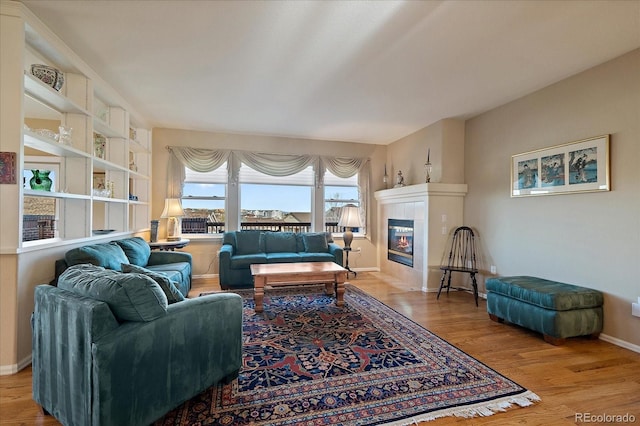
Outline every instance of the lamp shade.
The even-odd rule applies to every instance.
[[[353,204],[347,204],[342,207],[340,218],[338,224],[339,227],[358,228],[362,226],[360,218],[359,208]]]
[[[165,201],[165,206],[163,211],[161,215],[162,218],[179,217],[184,216],[184,211],[181,205],[181,200],[178,198],[166,198]]]

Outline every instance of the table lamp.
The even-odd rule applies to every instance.
[[[346,229],[343,235],[344,247],[345,249],[349,250],[353,239],[353,235],[352,228],[360,228],[362,224],[360,219],[359,208],[353,204],[347,204],[342,207],[341,214],[338,224],[339,227],[345,227]]]
[[[179,227],[179,218],[184,216],[184,211],[181,205],[181,200],[178,198],[167,198],[165,201],[165,206],[160,218],[168,218],[167,225],[167,241],[178,241],[181,239]]]

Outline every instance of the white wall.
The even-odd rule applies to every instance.
[[[627,54],[467,121],[465,132],[465,175],[469,190],[465,203],[465,224],[476,228],[481,236],[487,261],[496,265],[499,275],[532,275],[597,289],[605,293],[604,335],[640,346],[640,318],[631,316],[631,304],[640,294],[640,49]],[[583,139],[603,134],[611,134],[611,177],[612,191],[603,193],[585,193],[535,197],[509,198],[511,155]]]

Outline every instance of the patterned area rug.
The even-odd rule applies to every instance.
[[[445,416],[487,416],[515,405],[530,406],[538,397],[355,287],[347,285],[344,308],[336,308],[334,298],[323,294],[322,287],[307,287],[291,289],[271,289],[265,296],[264,314],[254,314],[252,293],[238,291],[244,297],[244,362],[238,380],[228,385],[212,387],[166,415],[157,425],[408,425]]]

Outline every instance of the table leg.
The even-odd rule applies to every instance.
[[[347,273],[345,272],[343,273],[338,273],[335,278],[336,280],[335,287],[336,285],[336,306],[340,307],[344,305],[345,282]]]
[[[325,294],[328,295],[333,295],[334,293],[334,289],[335,283],[333,282],[329,283],[325,283]]]
[[[262,276],[256,276],[254,279],[254,301],[255,307],[254,309],[256,313],[264,312],[263,311],[264,287],[266,283],[266,277]]]

